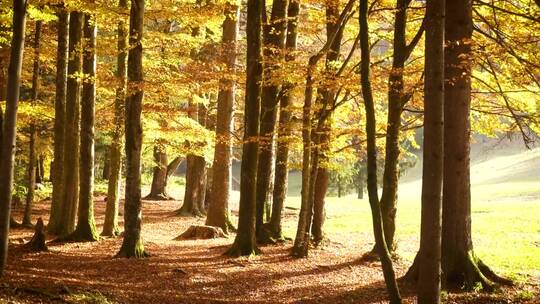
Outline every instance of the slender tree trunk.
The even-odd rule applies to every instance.
[[[328,188],[329,178],[328,165],[327,167],[328,158],[327,154],[329,149],[331,128],[329,108],[334,101],[336,93],[336,89],[332,87],[321,87],[319,89],[321,98],[317,99],[321,105],[318,115],[318,126],[316,131],[319,141],[317,144],[318,148],[318,154],[317,171],[314,189],[313,218],[311,232],[312,230],[314,244],[318,244],[323,238],[323,226],[325,214],[325,199]],[[326,7],[327,31],[327,39],[331,39],[335,35],[334,40],[326,56],[326,60],[325,71],[328,82],[332,81],[336,73],[335,66],[335,62],[339,59],[343,33],[343,27],[337,26],[336,22],[339,17],[339,1],[332,1],[327,3]]]
[[[282,212],[287,195],[288,173],[289,140],[288,138],[291,134],[291,112],[292,91],[295,85],[286,80],[282,87],[283,96],[280,99],[280,104],[275,166],[275,172],[271,218],[267,229],[271,237],[276,240],[283,240],[282,227]],[[297,38],[298,36],[297,27],[300,4],[297,0],[293,0],[289,3],[287,15],[288,22],[287,23],[286,50],[285,60],[290,62],[296,59],[294,53],[297,47]]]
[[[260,253],[256,243],[256,171],[258,160],[259,123],[261,99],[261,86],[263,70],[262,63],[262,38],[261,40],[262,27],[263,1],[255,0],[248,0],[247,7],[247,24],[246,28],[247,40],[246,88],[244,123],[244,137],[241,170],[239,217],[238,231],[233,244],[226,253],[228,256],[247,256]]]
[[[259,157],[257,171],[257,189],[256,202],[257,208],[256,225],[257,241],[260,243],[270,243],[272,241],[267,232],[263,228],[264,221],[265,207],[270,189],[270,183],[272,168],[272,164],[274,149],[274,134],[276,126],[279,100],[278,98],[279,86],[276,77],[275,71],[279,69],[284,46],[286,33],[288,0],[274,0],[272,6],[272,10],[269,23],[264,26],[264,45],[263,52],[266,62],[264,66],[264,75],[262,91],[260,127]]]
[[[366,182],[365,166],[364,161],[358,161],[357,183],[357,197],[358,199],[362,199],[364,198],[365,180]]]
[[[58,40],[56,66],[56,85],[55,108],[54,133],[54,159],[51,167],[53,188],[51,208],[48,226],[48,232],[56,234],[60,232],[61,213],[64,205],[62,201],[64,189],[63,176],[64,147],[65,135],[66,87],[67,80],[68,46],[69,13],[61,8],[58,13],[57,32],[57,42]]]
[[[45,169],[45,157],[43,154],[37,156],[36,179],[36,183],[42,183],[46,180]]]
[[[22,224],[26,226],[32,226],[31,220],[32,208],[36,184],[36,164],[37,160],[36,153],[36,139],[37,135],[35,122],[33,120],[30,124],[29,149],[28,162],[28,173],[26,202]],[[33,70],[31,99],[33,104],[36,104],[38,100],[39,87],[40,65],[41,31],[42,33],[42,21],[38,20],[35,25],[35,29],[33,45],[34,49],[34,57]]]
[[[110,151],[106,151],[104,154],[103,159],[102,178],[105,180],[107,180],[110,174]]]
[[[126,112],[125,127],[126,175],[126,192],[124,208],[124,236],[121,248],[117,254],[117,257],[135,258],[147,257],[141,237],[142,222],[141,199],[141,184],[140,173],[143,133],[141,122],[141,117],[143,98],[143,91],[142,84],[144,83],[142,62],[143,54],[142,42],[144,18],[144,0],[131,0],[131,6],[129,28],[129,37],[128,74],[128,92],[125,105]]]
[[[0,191],[0,277],[3,276],[7,261],[8,247],[8,240],[11,206],[11,195],[13,183],[13,177],[14,157],[16,142],[16,134],[17,110],[19,98],[19,91],[24,45],[24,36],[25,30],[27,1],[23,0],[13,0],[13,32],[11,44],[11,51],[8,72],[6,104],[6,110],[3,127],[3,140],[0,153]]]
[[[96,85],[95,86],[96,66],[96,37],[97,29],[95,17],[89,14],[84,14],[84,40],[83,69],[84,77],[81,104],[80,154],[79,173],[80,179],[78,217],[76,229],[68,238],[77,241],[97,241],[99,237],[95,224],[93,202],[94,176],[94,132]]]
[[[229,215],[229,205],[231,185],[232,167],[232,144],[233,118],[236,81],[227,77],[223,77],[220,81],[220,87],[217,104],[216,132],[213,168],[212,171],[211,198],[207,213],[206,225],[219,227],[227,234],[232,226]],[[237,0],[227,4],[224,11],[225,19],[223,25],[222,47],[221,54],[223,62],[226,64],[229,74],[233,75],[235,71],[237,52],[238,21],[240,17],[240,7]]]
[[[80,141],[79,137],[80,107],[80,81],[79,76],[82,71],[81,53],[80,53],[82,37],[83,14],[75,11],[70,13],[69,38],[69,50],[70,56],[68,64],[68,74],[66,94],[66,110],[64,155],[63,166],[63,195],[61,213],[61,219],[59,224],[58,233],[65,236],[74,231],[78,200],[79,172],[79,147]]]
[[[389,294],[390,302],[394,304],[401,303],[401,298],[389,252],[386,244],[379,200],[378,196],[377,175],[377,158],[376,135],[376,123],[375,110],[370,78],[370,47],[368,23],[368,0],[360,0],[359,11],[360,42],[361,56],[361,62],[360,71],[362,94],[364,99],[366,116],[367,156],[367,181],[369,200],[372,213],[373,227],[376,243],[383,245],[377,246],[388,294]]]
[[[425,48],[425,70],[424,99],[424,127],[422,197],[421,232],[419,258],[418,303],[440,303],[441,273],[441,221],[443,166],[443,157],[444,153],[443,138],[444,75],[444,55],[443,51],[444,39],[444,22],[445,0],[427,0],[426,16],[427,20]]]
[[[126,97],[127,75],[127,55],[128,47],[126,22],[123,18],[118,22],[117,33],[118,40],[117,45],[118,54],[117,57],[117,76],[118,85],[116,89],[115,108],[115,127],[113,133],[113,139],[111,144],[109,153],[110,161],[110,169],[108,179],[107,203],[106,207],[102,236],[117,236],[119,233],[118,220],[119,198],[119,190],[121,182],[122,149],[123,143],[122,136],[124,132],[123,126],[124,122],[123,118],[125,114],[124,105]],[[127,10],[127,0],[119,0],[119,8],[122,10]]]

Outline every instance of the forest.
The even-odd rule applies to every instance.
[[[540,303],[540,0],[5,0],[0,1],[0,303],[434,303]]]

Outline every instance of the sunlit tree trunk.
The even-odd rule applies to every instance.
[[[36,139],[37,135],[35,122],[31,121],[29,129],[30,134],[29,139],[29,153],[28,157],[27,186],[26,203],[23,217],[22,224],[26,226],[32,226],[31,219],[33,200],[34,202],[34,195],[36,184],[37,161],[36,150]],[[39,91],[40,61],[41,36],[42,28],[42,21],[38,20],[35,24],[35,29],[33,45],[34,51],[33,74],[32,78],[31,101],[33,104],[37,103]]]
[[[444,148],[443,143],[444,72],[444,55],[443,51],[444,39],[444,22],[445,0],[427,0],[426,17],[425,66],[424,101],[424,124],[422,193],[421,230],[419,256],[418,299],[418,303],[440,303],[441,273],[441,226],[443,163]]]
[[[264,76],[261,97],[259,157],[257,170],[256,219],[256,227],[257,241],[260,243],[267,243],[272,242],[268,234],[263,228],[264,221],[265,207],[270,189],[270,183],[272,168],[272,164],[274,149],[274,134],[277,123],[279,83],[276,79],[275,71],[279,69],[285,43],[287,20],[286,18],[288,5],[288,0],[273,0],[272,9],[269,23],[264,25],[263,42],[263,51],[265,60],[264,69]]]
[[[55,120],[54,121],[54,156],[51,170],[52,182],[53,186],[51,208],[48,226],[47,228],[49,233],[58,234],[60,230],[61,215],[63,206],[62,202],[64,189],[63,176],[64,147],[65,135],[65,121],[66,99],[67,70],[68,60],[68,41],[69,13],[63,9],[59,9],[57,27],[57,45],[56,72]]]
[[[4,121],[2,135],[3,140],[0,153],[0,185],[0,277],[3,276],[7,261],[8,247],[8,239],[11,208],[11,195],[13,184],[13,173],[16,138],[17,109],[19,100],[21,70],[23,57],[27,1],[23,0],[13,0],[13,33],[11,43],[11,50],[7,81],[6,111]]]
[[[80,185],[79,190],[78,216],[76,229],[68,238],[77,241],[95,241],[99,239],[95,223],[93,203],[94,177],[94,121],[96,89],[95,79],[96,73],[96,36],[97,30],[95,17],[89,14],[84,14],[84,37],[83,70],[84,76],[81,103],[80,155],[79,172]]]
[[[108,180],[107,201],[102,236],[115,236],[119,234],[118,220],[119,198],[119,190],[121,182],[122,152],[123,141],[122,136],[124,132],[124,105],[126,97],[127,73],[127,54],[128,50],[127,29],[125,20],[121,19],[118,23],[117,30],[117,35],[118,39],[117,46],[118,53],[117,58],[117,84],[114,111],[115,126],[113,132],[113,138],[110,146],[109,155],[110,166]],[[119,0],[119,8],[123,10],[127,10],[127,0]]]
[[[401,302],[401,298],[396,279],[391,258],[386,244],[377,187],[377,158],[376,135],[376,124],[375,109],[370,77],[370,41],[368,25],[368,0],[360,0],[359,11],[360,42],[361,58],[360,75],[361,81],[362,95],[364,100],[366,116],[367,156],[367,183],[369,200],[371,208],[375,242],[383,246],[377,246],[387,290],[390,299],[390,303],[396,304]]]
[[[259,119],[260,115],[261,95],[261,86],[263,70],[262,63],[262,41],[261,37],[262,29],[262,15],[264,7],[264,1],[256,0],[248,0],[247,7],[247,27],[246,25],[247,44],[246,83],[243,148],[241,170],[240,193],[238,229],[234,242],[228,250],[226,254],[233,256],[247,256],[259,253],[256,243],[256,171],[258,160]]]
[[[143,98],[143,69],[142,65],[143,53],[142,41],[144,18],[144,0],[132,0],[131,4],[129,28],[129,46],[130,44],[128,59],[128,92],[125,104],[125,140],[126,162],[126,182],[124,212],[124,236],[121,248],[117,254],[117,257],[135,258],[141,258],[147,256],[141,237],[142,221],[141,198],[141,164],[142,142],[143,133],[141,121],[141,117]]]
[[[273,195],[271,218],[267,229],[271,237],[276,240],[283,240],[282,227],[282,212],[287,195],[288,173],[289,143],[289,137],[291,133],[291,106],[294,84],[286,81],[282,86],[282,96],[280,99],[280,104],[276,153]],[[294,61],[296,57],[294,53],[297,47],[297,38],[298,36],[297,27],[299,11],[300,6],[298,1],[294,0],[289,3],[287,15],[288,22],[287,23],[286,49],[285,61]]]
[[[63,195],[61,211],[61,219],[59,225],[58,233],[62,235],[67,235],[74,231],[77,211],[79,178],[79,150],[80,138],[79,134],[80,124],[80,96],[81,91],[79,78],[82,71],[81,45],[82,37],[83,14],[75,11],[70,13],[69,36],[69,51],[70,57],[68,63],[68,74],[66,94],[66,110],[64,155],[63,164]]]
[[[223,77],[220,81],[220,88],[217,103],[216,134],[213,168],[212,171],[211,198],[207,213],[206,225],[220,227],[227,234],[232,225],[229,216],[229,204],[231,187],[232,167],[232,144],[233,118],[236,82],[229,77]],[[223,23],[223,33],[221,47],[221,53],[222,59],[227,67],[228,74],[234,75],[237,55],[237,41],[240,13],[238,1],[231,3],[227,3],[226,7],[224,11],[225,19]]]
[[[154,146],[154,150],[153,154],[154,158],[154,163],[153,175],[150,193],[145,197],[146,199],[157,200],[165,200],[169,199],[166,191],[167,181],[167,169],[168,161],[167,154],[162,146],[158,142]]]

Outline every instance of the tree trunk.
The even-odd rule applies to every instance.
[[[244,136],[241,169],[240,196],[239,208],[238,231],[233,244],[228,250],[226,254],[230,256],[247,256],[260,253],[256,243],[256,171],[258,160],[259,119],[260,115],[261,95],[261,86],[263,70],[262,63],[262,43],[261,39],[263,6],[263,2],[255,0],[248,0],[247,7],[247,24],[246,28],[247,40],[246,87],[244,123]]]
[[[390,299],[390,303],[396,304],[401,302],[401,298],[389,252],[386,244],[377,187],[377,158],[376,135],[376,123],[375,110],[370,78],[370,47],[368,23],[368,0],[360,0],[359,11],[360,42],[361,56],[361,62],[360,71],[362,94],[364,99],[366,116],[367,156],[367,179],[368,193],[372,216],[374,235],[376,242],[383,246],[377,246],[387,290]]]
[[[3,276],[7,261],[8,245],[8,239],[10,219],[12,190],[13,184],[13,177],[14,157],[16,141],[16,130],[17,110],[19,98],[19,91],[24,45],[24,39],[27,1],[23,0],[13,0],[13,32],[11,44],[11,51],[8,72],[6,104],[6,110],[3,127],[3,140],[0,153],[0,186],[0,277]]]
[[[142,61],[143,53],[142,42],[144,14],[144,0],[132,0],[131,3],[129,34],[129,45],[132,46],[129,50],[128,61],[128,92],[125,104],[126,113],[125,126],[126,176],[126,192],[124,208],[124,236],[121,248],[116,257],[137,258],[147,257],[141,237],[142,220],[141,201],[141,184],[140,173],[142,145],[142,132],[141,117],[143,97],[143,72]]]
[[[154,151],[153,153],[155,165],[153,171],[153,176],[150,193],[144,199],[155,200],[168,200],[169,198],[166,191],[167,181],[167,170],[168,160],[167,155],[158,142],[154,146]]]
[[[441,210],[443,170],[443,157],[444,153],[443,140],[444,73],[444,55],[443,51],[444,39],[444,17],[445,7],[444,0],[431,0],[427,2],[426,15],[425,68],[424,99],[424,140],[422,190],[421,232],[419,258],[418,303],[440,303],[441,271]]]
[[[66,92],[68,53],[68,40],[69,14],[65,9],[60,9],[58,13],[57,32],[57,42],[58,40],[56,66],[56,85],[55,108],[54,133],[54,153],[53,162],[51,167],[52,177],[52,198],[50,215],[47,229],[49,233],[59,234],[60,230],[61,215],[63,206],[62,202],[64,189],[63,176],[63,171],[65,130]]]
[[[70,56],[68,64],[68,74],[66,94],[66,125],[64,138],[65,142],[64,147],[63,174],[63,195],[61,211],[61,219],[59,224],[58,233],[65,236],[74,231],[77,211],[79,178],[79,147],[80,141],[79,137],[80,107],[80,81],[78,78],[82,70],[81,52],[80,54],[82,36],[83,14],[75,11],[70,13],[69,36],[69,48]]]
[[[97,28],[93,16],[89,14],[84,14],[84,42],[83,65],[84,80],[82,89],[81,108],[80,152],[79,174],[80,178],[79,196],[78,217],[76,230],[67,237],[75,241],[95,241],[99,239],[95,223],[93,203],[94,175],[94,136],[95,106],[96,88],[95,84],[96,68],[96,38]]]
[[[357,183],[357,198],[360,199],[364,199],[364,193],[366,177],[365,169],[365,165],[363,160],[359,161],[358,162]]]
[[[117,236],[119,233],[118,220],[119,198],[119,191],[121,180],[122,152],[122,136],[124,132],[123,128],[125,111],[124,110],[124,104],[126,96],[127,76],[127,51],[128,47],[126,23],[124,19],[120,19],[118,23],[117,32],[118,41],[117,46],[118,53],[117,58],[117,71],[118,87],[116,88],[115,109],[115,126],[113,132],[113,139],[109,150],[110,168],[108,179],[107,201],[102,236]],[[119,0],[119,8],[123,10],[127,9],[127,0]]]
[[[27,185],[26,203],[23,217],[22,224],[26,226],[32,226],[31,220],[32,208],[36,184],[36,164],[37,160],[36,151],[36,139],[37,135],[35,122],[31,121],[30,125],[29,148],[27,178],[28,176]],[[40,51],[41,43],[42,21],[38,20],[35,24],[35,29],[33,45],[34,51],[33,73],[32,80],[31,103],[36,104],[38,100],[40,68]]]
[[[280,100],[280,106],[278,130],[275,165],[275,172],[271,218],[267,229],[271,237],[275,240],[284,240],[282,232],[282,212],[287,195],[288,173],[289,137],[292,133],[290,124],[291,120],[291,112],[292,91],[295,85],[286,80],[282,87],[283,95]],[[298,1],[292,0],[288,6],[287,19],[286,53],[285,60],[290,62],[295,60],[295,53],[297,46],[297,35],[298,37],[297,27],[299,11],[300,6]]]
[[[445,100],[444,109],[444,163],[442,237],[442,266],[443,280],[447,288],[454,287],[472,290],[479,284],[486,290],[493,290],[496,283],[511,284],[511,281],[495,275],[474,253],[471,232],[470,152],[471,65],[472,61],[471,43],[473,26],[472,15],[472,0],[460,0],[446,3],[445,26],[445,87],[444,96]]]
[[[103,159],[102,178],[105,180],[107,180],[110,174],[110,148],[108,152],[107,150],[104,154]],[[111,144],[112,146],[112,143]]]
[[[43,183],[46,179],[45,174],[45,157],[43,154],[37,156],[36,179],[36,183],[41,184],[39,183]]]
[[[259,156],[257,171],[256,218],[256,227],[257,241],[262,244],[273,242],[267,232],[263,229],[265,209],[268,196],[272,169],[272,164],[274,149],[274,134],[276,126],[278,109],[278,101],[279,82],[276,81],[275,71],[279,69],[283,49],[285,45],[285,38],[287,22],[287,17],[288,0],[274,0],[272,6],[272,10],[269,23],[264,25],[264,30],[263,37],[264,43],[263,52],[266,62],[264,66],[264,76],[261,97],[261,102]]]
[[[218,227],[222,229],[226,235],[232,227],[229,215],[229,204],[231,187],[232,167],[232,144],[233,118],[236,82],[232,79],[224,76],[220,81],[220,86],[218,95],[216,125],[215,145],[213,167],[212,173],[211,198],[207,213],[206,225]],[[223,23],[223,33],[221,45],[221,54],[223,63],[227,66],[228,73],[232,75],[235,71],[237,52],[238,21],[240,17],[240,7],[237,0],[233,3],[227,3],[224,11],[225,19]]]

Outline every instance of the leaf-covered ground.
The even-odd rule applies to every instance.
[[[185,231],[191,224],[202,224],[204,219],[173,216],[173,211],[181,205],[179,201],[160,202],[144,201],[143,220],[143,233],[147,250],[153,256],[142,260],[114,259],[122,238],[109,238],[93,243],[50,244],[47,253],[26,253],[19,247],[33,235],[31,229],[15,229],[10,236],[10,253],[6,275],[0,281],[0,303],[212,303],[233,302],[256,303],[383,303],[387,300],[379,262],[362,261],[361,257],[373,247],[371,238],[351,243],[351,235],[344,233],[330,233],[330,240],[321,248],[312,250],[308,259],[292,259],[288,254],[292,242],[262,248],[262,255],[250,258],[231,259],[221,255],[234,238],[176,241],[172,239]],[[506,288],[490,294],[476,293],[444,294],[446,303],[540,303],[540,288],[537,277],[532,276],[524,282],[519,282],[516,287]],[[36,203],[34,218],[47,217],[49,202]],[[102,223],[105,203],[102,197],[96,197],[96,222]],[[415,303],[412,286],[402,285],[402,293],[406,303]],[[287,226],[294,226],[297,210],[286,209],[285,220]],[[398,274],[403,275],[410,263],[405,260],[398,260],[395,266]],[[15,217],[19,219],[21,210],[15,210]]]

